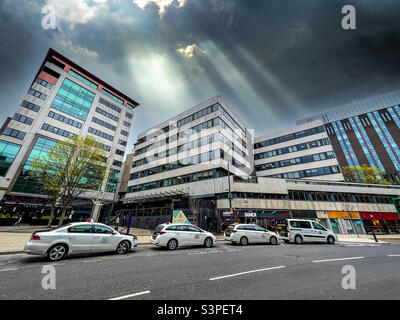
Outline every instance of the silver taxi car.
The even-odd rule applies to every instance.
[[[30,240],[25,244],[24,252],[29,254],[46,256],[50,261],[57,261],[63,259],[67,254],[101,252],[110,251],[115,251],[119,254],[127,253],[131,249],[138,246],[138,241],[136,236],[122,234],[106,225],[99,223],[82,222],[80,223],[73,223],[54,229],[41,231],[37,231],[33,233]]]
[[[277,234],[259,226],[254,224],[235,224],[227,227],[227,228],[224,234],[224,239],[233,243],[239,243],[244,246],[250,243],[268,243],[274,245],[279,244],[279,240],[280,238]]]
[[[211,233],[203,230],[195,226],[190,224],[170,223],[160,224],[155,230],[151,236],[150,240],[153,245],[159,246],[166,247],[171,250],[175,249],[182,246],[191,246],[202,245],[208,248],[214,246],[216,242],[216,237]]]

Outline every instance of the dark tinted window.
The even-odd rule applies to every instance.
[[[177,228],[176,226],[170,226],[172,227],[168,227],[166,230],[170,231],[174,231],[178,229]]]
[[[188,226],[186,227],[187,231],[198,232],[199,232],[201,231],[197,228],[193,226]]]
[[[311,226],[310,222],[306,221],[300,221],[300,227],[303,228],[311,228]]]
[[[113,233],[113,230],[110,228],[103,226],[95,226],[94,231],[94,233],[111,234]]]
[[[164,227],[164,225],[158,225],[156,229],[155,228],[155,232],[157,232],[161,231]]]
[[[90,233],[92,228],[92,225],[79,225],[77,226],[73,226],[68,229],[68,232],[71,233]]]

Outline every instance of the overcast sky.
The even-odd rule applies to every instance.
[[[258,136],[292,126],[299,118],[343,104],[400,88],[400,0],[378,0],[343,1],[339,0],[70,0],[0,0],[0,121],[14,114],[16,108],[22,100],[49,47],[53,48],[139,102],[129,140],[128,151],[133,147],[139,133],[215,95],[220,95]],[[348,4],[354,5],[357,11],[357,30],[342,30],[342,7]],[[57,30],[42,29],[42,8],[47,5],[54,6],[57,16]]]

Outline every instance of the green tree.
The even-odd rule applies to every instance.
[[[360,166],[351,166],[343,167],[342,170],[343,175],[346,181],[358,183],[381,184],[391,184],[385,177],[385,173],[378,168],[374,167],[370,167],[366,165],[362,165]]]
[[[32,163],[32,173],[34,178],[41,184],[43,192],[47,195],[51,206],[51,216],[49,220],[49,226],[51,225],[56,207],[61,207],[61,216],[59,220],[59,227],[63,224],[67,208],[77,199],[89,191],[100,190],[106,172],[107,162],[107,155],[98,142],[92,137],[75,137],[66,140],[57,142],[44,156],[35,158]]]

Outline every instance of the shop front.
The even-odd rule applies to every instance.
[[[399,217],[397,213],[390,213],[368,212],[360,212],[366,230],[368,234],[374,232],[380,234],[400,233],[400,224]]]
[[[332,211],[328,211],[327,214],[328,214],[329,222],[331,229],[337,234],[365,234],[366,232],[362,221],[359,212]]]

